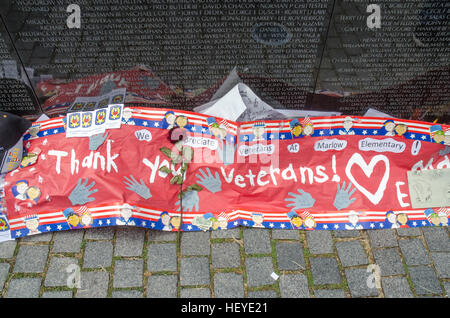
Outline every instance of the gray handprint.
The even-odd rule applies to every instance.
[[[142,179],[140,179],[140,183],[137,182],[135,178],[131,175],[130,176],[131,180],[125,176],[124,179],[127,181],[123,181],[127,186],[126,190],[127,189],[134,192],[140,196],[145,199],[149,199],[152,196],[148,187],[147,187]]]
[[[109,133],[106,133],[106,135],[102,135],[104,134],[102,133],[94,135],[93,135],[89,137],[89,150],[95,151],[96,150],[102,145],[108,136]]]
[[[350,205],[356,200],[356,198],[350,199],[350,198],[354,193],[357,189],[355,187],[351,192],[350,190],[352,186],[351,182],[348,186],[346,190],[345,187],[345,182],[344,180],[342,187],[341,189],[339,184],[338,183],[338,188],[334,202],[334,206],[339,210],[347,208]]]
[[[222,147],[218,147],[218,153],[219,157],[225,165],[233,164],[234,162],[235,152],[237,147],[237,143],[236,145],[230,144],[228,142],[224,142],[221,138],[220,141],[222,145]]]
[[[293,209],[303,209],[310,208],[314,205],[315,201],[315,200],[310,194],[306,192],[301,189],[297,189],[300,194],[296,194],[289,192],[288,194],[293,197],[288,197],[284,200],[287,201],[292,201],[294,202],[286,205],[288,207],[293,207]]]
[[[193,190],[185,192],[181,200],[177,201],[175,204],[179,206],[177,210],[178,211],[182,210],[181,209],[181,201],[182,201],[183,211],[189,212],[194,211],[194,206],[196,211],[200,210],[199,209],[199,198],[198,193],[196,190]]]
[[[199,169],[199,172],[203,175],[196,174],[196,176],[199,180],[198,179],[198,183],[202,185],[208,190],[213,193],[215,193],[221,191],[221,182],[220,177],[218,172],[215,173],[215,177],[214,178],[209,168],[208,166],[206,169],[207,170],[207,174],[201,169]]]
[[[88,179],[87,177],[85,181],[85,182],[81,183],[82,181],[81,177],[78,181],[76,186],[73,190],[69,196],[69,200],[71,201],[72,205],[82,205],[95,200],[95,198],[89,198],[90,195],[97,192],[99,190],[97,189],[91,190],[91,188],[95,185],[95,181],[94,181],[88,186],[87,187]]]
[[[450,146],[446,145],[447,146],[443,149],[439,151],[439,155],[442,156],[443,156],[450,153]]]

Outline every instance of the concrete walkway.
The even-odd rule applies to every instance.
[[[171,233],[125,227],[65,231],[38,235],[0,244],[0,282],[3,297],[224,297],[442,297],[447,297],[450,290],[450,244],[448,228],[423,228],[352,231],[306,231],[239,228],[227,231],[179,233]],[[379,271],[381,276],[380,280],[370,279]],[[375,274],[371,274],[369,264],[375,264]],[[375,281],[381,282],[377,288]]]

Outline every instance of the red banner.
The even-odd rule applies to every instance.
[[[4,185],[4,203],[12,238],[44,232],[95,226],[130,225],[169,231],[223,229],[240,225],[269,228],[320,229],[350,229],[411,227],[429,225],[446,225],[448,206],[437,209],[412,209],[406,172],[412,170],[449,168],[448,147],[448,126],[414,121],[373,118],[328,117],[294,120],[237,123],[190,112],[165,109],[134,108],[119,129],[107,129],[105,133],[91,137],[66,138],[63,119],[52,119],[42,123],[24,137],[28,156],[22,167],[6,175]]]

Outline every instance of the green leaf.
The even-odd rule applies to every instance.
[[[172,173],[172,169],[171,171],[167,166],[161,166],[159,169],[159,171],[169,174]]]
[[[177,177],[179,176],[173,176],[170,181],[170,185],[171,183],[172,185],[176,183],[177,181]]]
[[[181,171],[181,174],[183,174],[187,171],[188,167],[189,164],[187,163],[183,163],[183,164],[180,171]]]
[[[161,147],[163,148],[160,148],[160,151],[164,153],[167,157],[172,158],[173,154],[172,156],[172,152],[169,148],[165,147]]]
[[[194,183],[194,184],[191,185],[187,187],[187,191],[188,190],[200,191],[203,190],[203,186],[202,188],[201,186]]]

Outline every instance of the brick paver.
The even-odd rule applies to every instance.
[[[78,297],[149,298],[173,297],[190,298],[230,297],[267,298],[297,298],[392,297],[396,298],[425,297],[446,297],[450,287],[450,253],[447,246],[449,232],[445,228],[345,231],[324,231],[310,232],[239,228],[223,231],[178,234],[128,227],[118,227],[113,229],[63,231],[40,239],[38,234],[35,238],[0,243],[0,286],[3,297],[29,297],[62,298]],[[368,269],[369,264],[379,265],[381,277],[379,287],[369,287],[368,282],[376,283]]]

